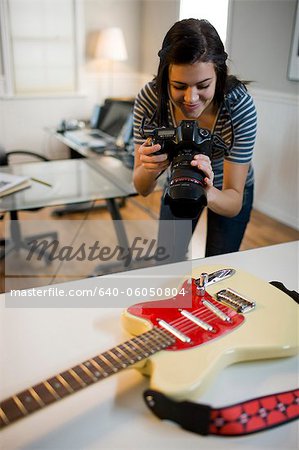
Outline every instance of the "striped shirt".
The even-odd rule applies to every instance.
[[[245,186],[249,186],[253,184],[254,178],[253,170],[251,162],[256,135],[257,121],[256,109],[252,98],[244,85],[240,83],[229,91],[225,96],[224,101],[220,107],[216,122],[214,126],[213,133],[222,139],[217,142],[215,139],[212,151],[211,160],[214,173],[214,184],[217,188],[222,189],[223,177],[223,164],[224,160],[240,164],[250,164]],[[134,143],[138,145],[142,144],[145,140],[141,136],[139,130],[142,120],[145,116],[147,122],[154,116],[157,105],[157,96],[154,83],[152,80],[143,87],[136,98],[134,109]],[[168,101],[168,119],[170,128],[175,126],[172,116],[170,106]],[[154,118],[150,125],[157,128],[157,123]]]

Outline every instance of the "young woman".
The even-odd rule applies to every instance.
[[[143,117],[153,127],[177,127],[182,120],[196,120],[199,126],[221,137],[223,145],[213,147],[211,158],[200,154],[195,155],[191,165],[204,172],[208,212],[206,256],[238,251],[249,219],[253,200],[253,171],[251,162],[256,133],[256,111],[253,101],[244,84],[235,77],[228,75],[226,62],[227,56],[222,42],[215,28],[207,20],[187,19],[175,23],[165,36],[161,49],[158,54],[160,61],[157,76],[150,82],[145,85],[136,98],[134,112],[134,131],[135,153],[134,182],[137,191],[142,195],[146,196],[154,190],[159,175],[169,167],[169,161],[166,154],[155,154],[160,148],[160,144],[152,145],[150,138],[144,142],[139,131]],[[162,197],[160,220],[177,220]],[[169,233],[160,221],[160,238],[169,238]],[[183,242],[182,247],[186,249],[190,238],[185,238],[181,235],[175,242]],[[201,212],[199,209],[198,217],[192,220],[193,232]]]

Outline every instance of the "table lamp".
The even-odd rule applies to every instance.
[[[101,30],[97,34],[96,43],[94,49],[94,59],[100,59],[107,60],[109,66],[109,70],[108,68],[110,83],[109,94],[113,95],[113,86],[114,64],[115,61],[125,61],[127,58],[127,51],[123,33],[119,27],[110,27]]]

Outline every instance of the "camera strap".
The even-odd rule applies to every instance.
[[[299,418],[299,389],[294,389],[247,400],[231,405],[214,408],[209,405],[196,403],[189,401],[176,401],[168,397],[162,393],[154,390],[146,390],[143,395],[146,404],[153,413],[162,420],[170,420],[177,423],[184,429],[201,435],[234,436],[242,436],[274,428]],[[298,304],[299,302],[299,296],[298,292],[288,290],[283,283],[276,281],[272,281],[269,283],[281,290],[291,297]]]
[[[170,420],[179,424],[182,428],[204,436],[209,435],[225,436],[229,437],[234,436],[242,436],[274,428],[299,418],[299,389],[295,389],[260,397],[231,405],[214,408],[205,404],[200,404],[188,401],[177,401],[173,400],[161,393],[153,390],[146,390],[144,393],[144,400],[151,411],[162,420]]]

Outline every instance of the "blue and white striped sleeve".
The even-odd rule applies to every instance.
[[[257,115],[255,106],[252,98],[249,93],[243,93],[243,95],[234,99],[231,109],[231,117],[234,134],[233,145],[231,149],[225,157],[226,160],[236,163],[243,164],[247,164],[251,162],[256,137],[257,125]]]
[[[144,138],[142,138],[139,131],[142,120],[145,116],[149,120],[153,116],[157,106],[157,97],[152,87],[151,83],[147,83],[141,90],[137,96],[135,100],[134,109],[134,120],[133,124],[134,140],[134,144],[140,145],[144,142]]]

